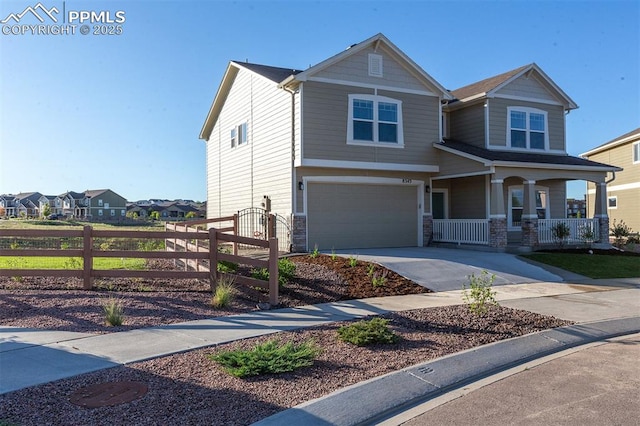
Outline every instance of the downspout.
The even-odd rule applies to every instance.
[[[296,213],[297,209],[297,191],[296,177],[295,166],[295,141],[296,143],[295,134],[295,97],[296,91],[288,88],[284,86],[281,87],[291,95],[291,156],[290,154],[291,162],[291,178],[292,192],[291,190],[292,198],[291,202],[292,210],[292,215]]]

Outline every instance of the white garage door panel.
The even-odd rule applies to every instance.
[[[401,247],[417,245],[418,225],[418,214],[417,191],[416,186],[381,185],[369,184],[309,183],[307,198],[308,243],[311,250],[317,244],[320,250],[351,248],[380,247]]]

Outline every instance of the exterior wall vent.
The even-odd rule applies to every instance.
[[[378,77],[383,77],[383,59],[382,55],[374,54],[368,54],[369,72],[369,76]]]

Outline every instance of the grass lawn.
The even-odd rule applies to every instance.
[[[71,270],[83,268],[83,260],[79,257],[40,257],[38,256],[30,257],[8,256],[6,257],[0,257],[0,269],[67,269]],[[124,269],[135,270],[141,270],[145,268],[145,259],[133,258],[102,258],[98,257],[94,258],[93,269],[100,270]]]
[[[596,279],[607,278],[629,278],[640,277],[640,257],[634,256],[620,256],[561,253],[533,253],[522,256],[535,261],[564,269],[587,277]]]
[[[71,220],[38,220],[10,219],[8,220],[0,220],[0,229],[70,229],[81,230],[83,226],[88,225],[92,226],[95,230],[121,230],[164,231],[164,222],[158,221],[149,223],[142,225],[123,225],[102,223],[94,222],[90,223]]]

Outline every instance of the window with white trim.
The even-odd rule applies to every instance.
[[[548,134],[547,112],[539,109],[524,107],[509,107],[507,121],[507,146],[513,148],[522,149],[549,150]]]
[[[349,112],[347,134],[347,144],[373,145],[392,146],[396,147],[404,145],[402,121],[402,102],[391,98],[373,95],[349,95]]]
[[[632,144],[632,152],[633,150],[632,156],[633,162],[634,164],[639,163],[640,163],[640,142],[635,142],[637,143]]]
[[[247,138],[247,123],[245,122],[238,126],[238,145],[242,145],[247,143],[248,139]]]
[[[521,225],[524,203],[524,186],[513,186],[509,188],[509,201],[508,222],[508,226],[510,230],[520,229]],[[538,219],[545,219],[549,217],[548,190],[547,188],[536,186],[535,192],[536,204],[536,211]]]
[[[242,145],[247,143],[248,139],[247,138],[247,123],[245,122],[241,124],[232,128],[230,132],[230,136],[231,148]]]
[[[607,204],[609,209],[616,209],[617,207],[617,196],[609,196],[608,199]]]
[[[231,129],[230,134],[231,148],[234,148],[237,144],[237,128],[235,127]]]

